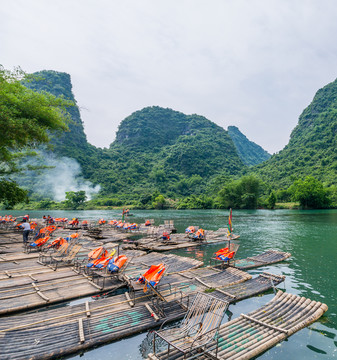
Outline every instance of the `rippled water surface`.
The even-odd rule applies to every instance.
[[[280,284],[279,288],[284,289],[288,292],[326,303],[330,310],[318,321],[306,328],[293,335],[285,341],[259,356],[258,359],[272,359],[276,360],[293,359],[332,359],[337,358],[337,242],[337,210],[315,211],[281,210],[270,211],[266,210],[248,211],[240,211],[234,210],[233,216],[234,233],[240,235],[237,259],[255,255],[269,249],[274,249],[292,253],[291,258],[287,262],[262,267],[249,271],[253,276],[263,271],[286,275],[286,280],[284,284]],[[135,210],[131,219],[136,222],[142,222],[147,218],[154,218],[156,226],[166,220],[174,220],[175,225],[179,232],[183,232],[188,225],[197,225],[206,229],[214,230],[227,225],[228,212],[218,210],[190,211],[141,211]],[[139,347],[147,334],[144,333],[88,351],[81,356],[77,355],[69,358],[86,360],[107,359],[142,359]],[[52,211],[46,212],[30,211],[31,217],[41,217],[45,214],[57,217],[62,215],[71,218],[75,216],[81,219],[97,219],[103,217],[107,219],[113,219],[121,216],[120,211]],[[230,305],[230,310],[233,314],[232,318],[251,311],[268,302],[273,296],[272,292],[241,301],[234,305]],[[220,244],[201,246],[184,250],[174,251],[174,253],[203,260],[207,265],[211,255],[223,245]],[[17,212],[11,212],[11,214],[23,215],[23,211]],[[6,214],[1,210],[0,215]]]

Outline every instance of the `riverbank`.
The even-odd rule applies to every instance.
[[[136,210],[204,210],[202,209],[215,210],[220,208],[214,207],[202,207],[202,205],[199,207],[195,207],[187,208],[189,207],[180,208],[176,202],[171,202],[166,204],[163,208],[159,208],[147,206],[142,207],[138,205],[131,204],[115,205],[98,205],[90,201],[80,206],[75,208],[67,206],[62,202],[57,202],[51,201],[45,204],[49,207],[41,206],[41,202],[31,202],[27,204],[18,204],[14,206],[12,210],[32,211],[43,211],[47,212],[53,210],[64,210],[68,211],[75,210],[119,210],[122,212],[123,209]],[[288,209],[299,210],[301,205],[297,202],[282,202],[276,203],[274,209]],[[5,211],[4,209],[0,207],[0,210]],[[233,208],[234,211],[238,209]],[[11,210],[7,210],[9,212]]]

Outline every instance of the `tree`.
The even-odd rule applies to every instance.
[[[153,203],[153,207],[157,209],[164,209],[165,204],[166,202],[164,196],[160,194],[161,195],[158,195],[155,199]]]
[[[6,210],[7,208],[11,208],[17,203],[27,201],[28,197],[27,196],[27,191],[24,190],[18,187],[16,183],[9,180],[0,180],[0,202],[4,203]]]
[[[272,191],[267,199],[267,206],[269,209],[273,209],[275,208],[276,200],[276,196],[274,192],[275,191]]]
[[[259,194],[260,180],[253,176],[245,176],[238,180],[234,181],[225,186],[219,193],[219,197],[220,203],[224,208],[234,208],[253,209],[257,209],[257,202]]]
[[[85,202],[87,198],[85,191],[81,190],[76,192],[72,191],[66,192],[66,200],[65,202],[67,207],[69,207],[73,209],[77,209],[78,208],[85,203]]]
[[[325,208],[330,205],[330,201],[328,193],[328,190],[324,189],[323,184],[318,180],[311,176],[307,176],[303,181],[303,179],[297,180],[290,186],[289,191],[292,195],[292,200],[300,202],[300,206],[306,209],[309,208]]]
[[[8,177],[12,173],[19,170],[16,164],[17,159],[29,153],[29,149],[49,141],[49,133],[55,131],[63,131],[67,130],[67,116],[66,107],[73,105],[73,103],[62,98],[58,98],[46,92],[39,93],[29,89],[23,85],[23,81],[29,81],[30,76],[25,74],[22,70],[18,68],[13,71],[5,70],[0,64],[0,126],[1,130],[0,145],[0,180],[3,188],[8,190],[2,194],[0,201],[8,202],[12,206],[16,203],[24,200],[26,194],[17,186],[15,182],[11,182]]]

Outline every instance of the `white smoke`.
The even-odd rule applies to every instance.
[[[81,165],[74,159],[66,157],[56,157],[53,153],[47,152],[40,152],[38,156],[26,161],[24,165],[45,165],[52,168],[47,168],[40,171],[28,171],[20,177],[15,179],[20,185],[42,196],[51,198],[56,201],[61,201],[65,200],[65,192],[72,191],[86,191],[87,199],[90,200],[92,196],[98,193],[100,189],[99,185],[94,186],[90,181],[84,179],[81,175]]]

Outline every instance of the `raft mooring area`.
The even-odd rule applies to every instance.
[[[77,251],[74,257],[43,248],[23,251],[21,234],[10,229],[0,231],[0,359],[55,359],[159,327],[163,323],[169,323],[183,318],[197,293],[206,293],[231,304],[267,291],[276,291],[276,287],[285,280],[285,276],[264,272],[252,277],[246,270],[287,260],[292,254],[276,250],[269,250],[257,255],[243,259],[236,257],[231,261],[218,261],[206,266],[199,260],[171,254],[163,251],[217,243],[227,246],[229,240],[224,229],[208,233],[204,242],[192,241],[183,234],[171,234],[171,242],[161,240],[162,231],[173,229],[169,222],[162,226],[147,228],[142,226],[133,232],[124,232],[108,226],[88,229],[75,229],[80,233],[76,241]],[[326,305],[279,291],[272,301],[262,308],[222,324],[219,331],[220,337],[216,349],[212,343],[197,354],[199,358],[230,359],[250,359],[318,319],[327,309]],[[128,261],[119,273],[111,274],[104,270],[87,271],[88,253],[101,245],[109,252],[126,255]],[[138,284],[137,280],[153,265],[164,264],[165,274],[156,285]],[[183,359],[179,352],[163,352],[149,355],[149,359]],[[49,243],[57,238],[69,236],[76,231],[60,225],[53,233]],[[67,305],[70,300],[82,298],[73,304]],[[57,258],[57,267],[52,262],[53,257]],[[136,234],[138,240],[132,240]],[[190,357],[197,355],[191,352]]]

